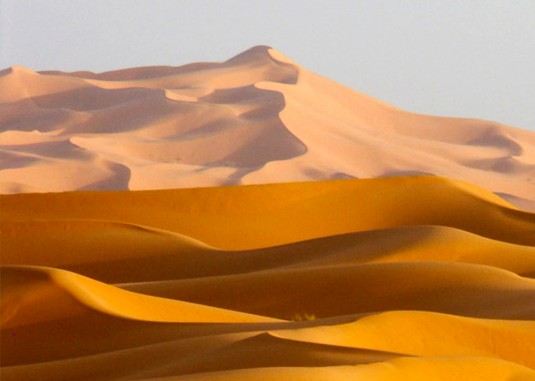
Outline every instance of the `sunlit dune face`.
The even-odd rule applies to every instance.
[[[276,50],[266,46],[257,46],[221,63],[199,63],[176,67],[153,67],[133,68],[98,74],[84,72],[66,73],[54,71],[36,72],[20,67],[5,69],[0,76],[0,144],[2,159],[0,166],[0,193],[55,192],[77,190],[137,190],[268,183],[345,178],[367,178],[414,174],[438,175],[471,182],[498,194],[524,209],[535,210],[535,138],[533,133],[486,121],[436,117],[412,114],[356,92],[308,71]]]
[[[222,63],[128,69],[106,73],[37,73],[17,67],[0,72],[0,354],[1,380],[220,380],[363,380],[367,381],[412,380],[535,380],[535,229],[533,167],[535,142],[533,134],[490,122],[430,117],[407,113],[319,77],[269,47],[258,46]]]
[[[7,379],[55,379],[58,370],[72,378],[85,378],[99,368],[99,379],[138,378],[147,372],[158,376],[219,377],[224,380],[248,376],[248,368],[269,379],[279,367],[283,374],[307,375],[314,368],[316,377],[343,377],[353,375],[372,380],[411,374],[448,376],[460,372],[468,379],[483,371],[496,380],[533,375],[533,350],[528,344],[534,331],[535,305],[533,215],[514,208],[490,192],[462,183],[427,176],[365,180],[346,180],[232,187],[134,192],[80,192],[2,195],[2,372]]]

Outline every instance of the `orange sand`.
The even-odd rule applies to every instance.
[[[125,192],[82,192],[0,195],[2,239],[1,379],[78,379],[113,380],[132,379],[155,380],[275,380],[282,379],[325,380],[355,378],[366,380],[429,380],[437,379],[484,380],[535,379],[535,215],[518,210],[491,193],[467,184],[436,177],[416,176],[366,180],[347,180],[210,188]]]
[[[2,380],[183,380],[354,380],[377,381],[404,380],[535,380],[535,134],[491,122],[415,115],[389,106],[309,72],[273,49],[257,46],[225,62],[127,69],[102,74],[41,72],[15,67],[0,72],[0,374]]]

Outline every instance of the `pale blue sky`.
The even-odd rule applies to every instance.
[[[82,70],[103,71],[134,66],[155,65],[176,66],[197,61],[222,61],[254,45],[264,44],[272,46],[310,70],[404,109],[427,114],[474,117],[492,120],[535,131],[535,0],[283,0],[0,0],[0,68],[20,64],[34,70],[52,69],[69,71]]]

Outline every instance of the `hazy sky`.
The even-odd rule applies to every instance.
[[[474,117],[493,120],[535,131],[535,0],[258,0],[0,0],[0,67],[22,65],[34,70],[52,69],[69,71],[82,70],[102,71],[142,65],[180,65],[197,61],[222,61],[254,45],[270,45],[307,68],[352,88],[411,111],[439,115]]]

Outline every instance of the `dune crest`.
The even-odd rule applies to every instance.
[[[139,190],[332,179],[377,177],[410,174],[430,174],[468,181],[502,195],[523,209],[535,211],[535,134],[489,121],[424,116],[403,111],[314,74],[269,46],[256,46],[222,63],[198,63],[177,67],[141,67],[96,74],[87,72],[64,73],[56,71],[35,72],[19,67],[4,69],[0,78],[0,153],[5,157],[0,165],[0,192],[6,193],[84,190]],[[68,173],[69,181],[64,180],[63,173]],[[42,134],[36,141],[35,132]]]
[[[160,380],[436,380],[535,380],[535,134],[492,122],[411,114],[318,76],[268,46],[256,46],[222,63],[196,63],[178,67],[141,67],[102,73],[35,72],[18,66],[0,71],[0,371],[2,380]]]
[[[302,377],[313,379],[356,377],[365,380],[402,379],[458,376],[502,380],[512,377],[531,377],[534,368],[532,339],[535,319],[535,215],[516,208],[491,192],[462,182],[431,176],[398,177],[129,192],[77,192],[0,195],[2,247],[0,355],[2,380],[30,379],[55,380],[59,372],[67,379],[119,380],[124,379],[213,379]]]
[[[151,227],[186,235],[214,247],[233,250],[262,248],[333,235],[411,225],[439,225],[457,228],[485,237],[522,245],[535,245],[533,232],[534,214],[521,211],[489,192],[465,183],[431,176],[406,176],[374,179],[306,182],[222,187],[129,192],[74,192],[64,193],[0,195],[3,220],[22,221],[45,219],[56,220],[104,220]],[[31,216],[26,213],[28,209],[32,210]]]
[[[354,374],[367,380],[388,377],[408,378],[411,373],[472,376],[485,371],[497,378],[532,372],[535,307],[534,215],[518,209],[492,193],[466,183],[430,176],[408,176],[360,180],[343,180],[208,188],[125,192],[77,192],[0,195],[2,242],[2,311],[1,345],[2,375],[8,379],[53,379],[58,371],[76,378],[111,380],[126,378],[157,379],[162,377],[228,379],[247,372],[272,377],[266,367],[306,375],[308,367],[332,369],[334,379]],[[106,373],[95,370],[119,363],[121,371]],[[56,342],[48,351],[39,350],[34,342]],[[116,340],[97,334],[104,327]],[[382,373],[394,364],[400,367],[396,373]],[[176,351],[182,353],[181,361],[171,359]],[[64,337],[59,346],[54,339],[59,334]]]
[[[24,266],[4,266],[2,270],[2,297],[4,304],[3,309],[13,311],[2,323],[4,330],[22,325],[38,324],[43,321],[54,320],[80,314],[83,308],[119,318],[152,322],[174,322],[178,323],[193,322],[197,323],[214,322],[275,322],[275,319],[254,316],[185,302],[173,301],[137,294],[116,288],[67,271],[49,268]],[[30,288],[49,289],[40,299],[37,295],[33,300],[18,300],[17,296],[20,292],[20,288]],[[34,313],[50,302],[57,308],[39,313]],[[54,295],[53,299],[48,295]],[[51,317],[48,313],[54,313]]]

